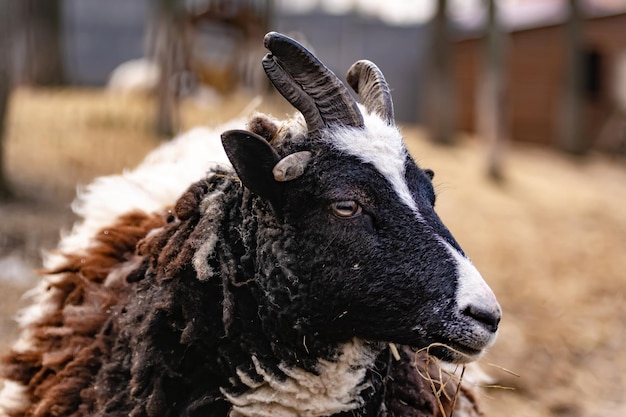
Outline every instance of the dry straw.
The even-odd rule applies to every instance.
[[[444,369],[440,360],[430,354],[430,349],[436,347],[443,347],[455,353],[460,356],[469,358],[469,356],[443,343],[433,343],[426,347],[416,351],[414,355],[413,364],[414,368],[421,377],[428,382],[435,397],[440,411],[443,417],[453,417],[461,390],[466,369],[466,364],[460,365],[461,369],[458,374],[458,367],[452,371]],[[477,387],[495,389],[512,390],[515,388],[502,386],[497,384],[476,384]],[[514,376],[519,377],[516,373],[505,368],[491,363],[485,365],[496,368]],[[418,366],[418,354],[426,352],[426,364],[422,367]],[[441,398],[445,398],[451,404],[450,413],[451,414],[447,415]],[[399,359],[399,355],[395,345],[390,344],[390,349],[395,359]],[[446,388],[450,384],[456,384],[452,397]],[[437,371],[437,373],[434,377],[430,371],[432,364]]]

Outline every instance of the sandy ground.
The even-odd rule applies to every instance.
[[[517,145],[509,147],[504,183],[493,183],[484,176],[484,145],[474,137],[462,137],[457,147],[442,147],[431,144],[420,129],[409,126],[402,128],[411,151],[421,165],[436,170],[437,211],[495,291],[503,307],[504,317],[498,342],[481,362],[499,388],[485,389],[484,405],[491,416],[625,417],[626,413],[626,160],[597,155],[578,160],[549,150]],[[0,205],[0,350],[5,352],[17,332],[12,317],[24,302],[19,296],[38,280],[32,270],[40,265],[40,251],[53,248],[62,229],[68,229],[74,219],[69,208],[76,184],[85,183],[97,175],[117,172],[136,163],[159,141],[151,135],[152,103],[146,98],[112,97],[97,91],[19,91],[12,97],[7,148],[9,174],[18,194],[15,202]],[[204,123],[213,124],[239,113],[248,101],[239,99],[210,105],[184,107],[183,126]],[[277,116],[283,116],[283,110],[275,110]]]

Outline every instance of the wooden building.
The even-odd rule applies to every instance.
[[[562,125],[562,108],[565,98],[566,73],[569,69],[566,53],[566,28],[563,22],[543,26],[506,31],[506,85],[505,102],[510,138],[514,140],[557,145]],[[623,88],[626,69],[624,62],[626,51],[626,10],[615,14],[583,18],[582,22],[584,45],[584,51],[580,61],[583,66],[584,102],[582,114],[586,138],[591,147],[624,152],[626,134],[626,91],[618,92],[617,88]],[[482,38],[475,37],[456,41],[454,45],[455,66],[458,97],[458,122],[461,130],[474,132],[476,125],[476,95],[478,79],[482,66]]]

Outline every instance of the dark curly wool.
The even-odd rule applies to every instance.
[[[254,370],[251,355],[257,356],[263,365],[279,376],[278,361],[314,368],[318,357],[305,352],[303,347],[274,342],[280,333],[290,334],[293,330],[281,328],[278,313],[257,302],[259,293],[274,291],[279,299],[294,296],[281,289],[280,281],[293,276],[286,262],[268,262],[268,258],[280,255],[292,240],[289,231],[279,227],[266,204],[253,199],[229,173],[218,173],[209,179],[196,183],[180,198],[166,223],[167,214],[151,217],[131,215],[119,220],[120,226],[109,228],[100,234],[92,255],[93,260],[111,259],[110,264],[100,263],[97,269],[77,259],[55,273],[63,276],[61,304],[77,306],[83,311],[98,297],[105,298],[91,314],[70,322],[66,315],[64,323],[41,323],[41,342],[48,344],[44,352],[54,352],[57,343],[63,346],[52,361],[14,355],[5,359],[10,365],[4,372],[32,388],[33,407],[19,416],[175,416],[226,416],[230,407],[219,388],[228,387],[231,392],[243,392],[248,388],[237,382],[236,369],[243,369],[254,379],[261,380]],[[427,382],[415,370],[410,350],[402,351],[402,361],[394,361],[386,348],[380,353],[376,368],[366,373],[372,386],[364,395],[368,400],[366,406],[345,415],[438,416],[437,401]],[[201,278],[190,261],[214,232],[218,237],[215,249],[208,258]],[[111,291],[102,287],[103,277],[119,260],[133,265]],[[50,338],[50,327],[68,327],[75,333]],[[163,226],[139,242],[133,255],[134,243],[154,226]],[[276,278],[261,286],[256,278],[258,274]],[[250,275],[254,264],[271,265]],[[49,319],[63,320],[61,311]],[[332,357],[332,350],[326,349],[325,356]],[[266,313],[271,320],[259,320]],[[447,410],[451,404],[444,398]],[[79,280],[85,286],[75,286]]]

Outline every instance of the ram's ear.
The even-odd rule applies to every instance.
[[[280,158],[278,154],[265,139],[258,135],[244,130],[231,130],[224,132],[221,136],[223,146],[228,157],[244,186],[256,194],[270,202],[275,209],[280,200],[282,184],[276,181],[272,170]]]

